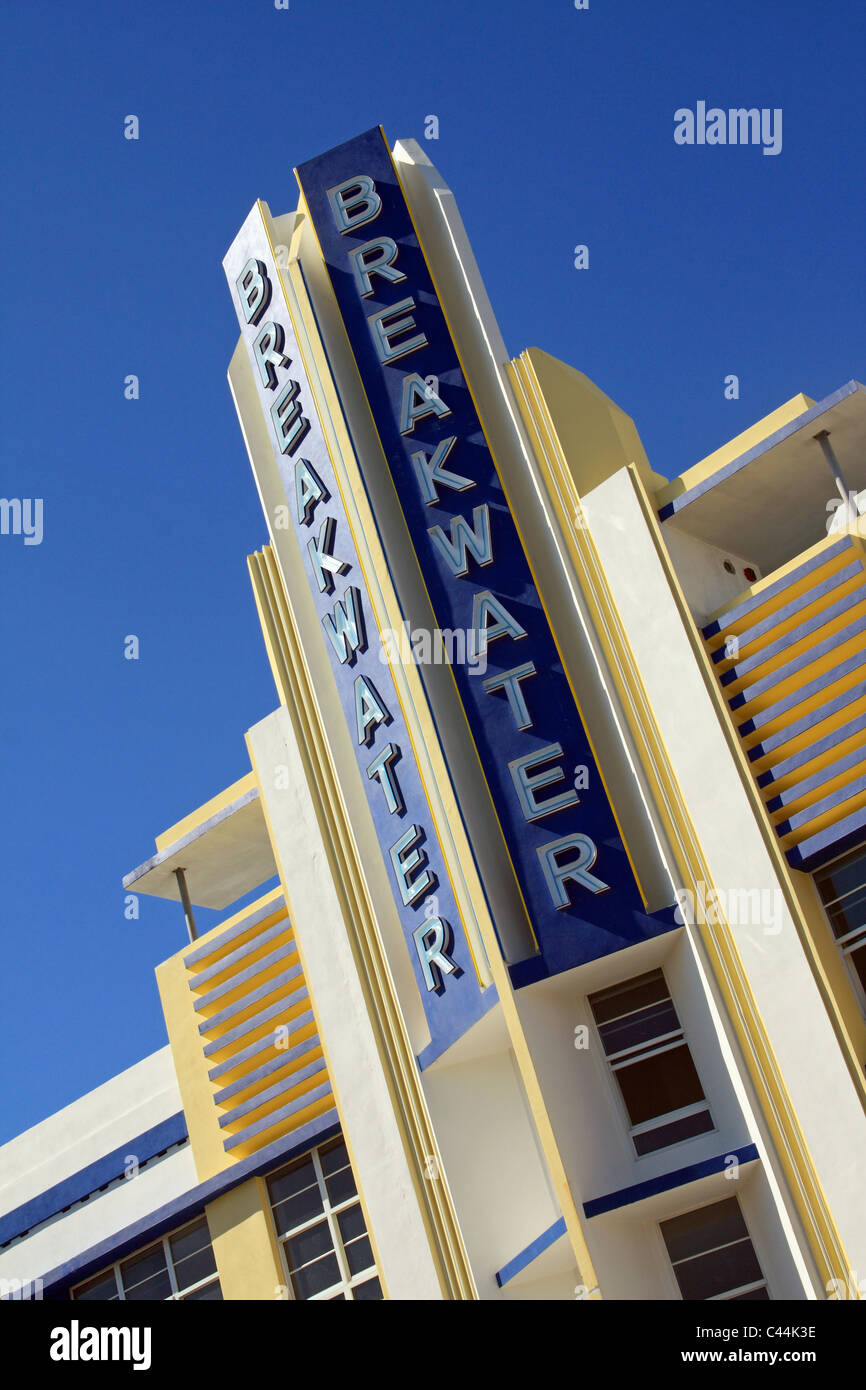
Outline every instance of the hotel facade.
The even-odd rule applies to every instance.
[[[70,1300],[762,1300],[860,1298],[866,1269],[866,573],[858,498],[866,499],[866,392],[854,380],[818,403],[801,393],[672,482],[652,470],[632,419],[578,370],[534,348],[508,358],[451,190],[414,140],[389,146],[378,127],[297,168],[298,208],[278,218],[257,201],[223,262],[240,334],[227,374],[267,525],[267,543],[247,561],[278,706],[244,734],[249,773],[188,814],[124,880],[124,893],[175,899],[190,940],[155,970],[169,1044],[0,1149],[0,1288],[5,1296]],[[196,908],[222,911],[222,924],[198,935]]]

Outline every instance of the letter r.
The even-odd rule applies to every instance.
[[[564,836],[537,849],[542,871],[554,905],[558,909],[570,907],[570,897],[565,885],[572,882],[594,894],[608,890],[608,884],[589,872],[597,857],[597,850],[593,841],[585,834],[577,833]],[[576,855],[563,864],[562,856],[575,851]]]
[[[413,936],[427,990],[431,992],[441,992],[444,986],[440,975],[434,975],[433,967],[444,974],[451,974],[458,968],[446,953],[450,938],[450,929],[448,923],[438,916],[423,921],[413,932]]]
[[[353,270],[357,289],[361,297],[368,297],[373,294],[372,275],[379,275],[389,282],[398,283],[406,278],[405,274],[393,266],[399,252],[396,244],[391,237],[380,237],[350,251],[349,257]]]

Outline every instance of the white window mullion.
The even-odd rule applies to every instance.
[[[675,1267],[681,1265],[687,1264],[691,1260],[703,1258],[707,1255],[717,1253],[721,1251],[729,1249],[736,1245],[751,1241],[751,1238],[747,1235],[737,1237],[733,1240],[714,1247],[699,1251],[694,1255],[686,1256],[674,1262]]]
[[[705,1099],[652,1118],[632,1127],[630,1131],[632,1135],[641,1135],[645,1133],[649,1133],[658,1128],[685,1118],[705,1112],[709,1112],[709,1105]]]
[[[182,1301],[189,1294],[196,1291],[205,1286],[218,1282],[218,1274],[211,1274],[204,1277],[195,1283],[190,1285],[182,1290],[178,1289],[177,1296],[177,1301]]]
[[[864,880],[853,888],[831,899],[827,899],[824,903],[826,909],[837,907],[845,902],[846,900],[854,898],[866,888],[866,867],[864,867]]]
[[[313,1161],[319,1182],[333,1247],[341,1275],[341,1287],[344,1292],[348,1292],[351,1277],[342,1244],[338,1223],[335,1215],[332,1211],[325,1178],[322,1168],[318,1150],[313,1150]]]
[[[162,1240],[163,1251],[172,1291],[168,1299],[164,1301],[176,1300],[178,1295],[178,1288],[168,1237],[163,1237]]]
[[[608,1057],[611,1069],[615,1071],[636,1063],[662,1054],[684,1044],[684,1036],[681,1030],[676,1034],[667,1034],[663,1036],[672,1040],[656,1047],[656,1040],[652,1040],[644,1045],[648,1050],[641,1052],[636,1055],[630,1056],[623,1054],[613,1054]],[[614,1061],[614,1056],[619,1057],[619,1061]]]
[[[729,1301],[741,1294],[763,1288],[767,1288],[766,1280],[762,1279],[741,1286],[721,1294],[715,1295],[704,1301]]]
[[[666,991],[665,995],[657,999],[628,1010],[620,1014],[615,1015],[599,1024],[600,1028],[608,1027],[625,1019],[634,1017],[652,1008],[657,1008],[673,1001],[665,983],[664,987]],[[659,981],[660,986],[663,981]]]

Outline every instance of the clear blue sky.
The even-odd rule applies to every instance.
[[[510,352],[538,344],[582,369],[634,416],[653,467],[672,477],[801,389],[818,399],[864,370],[862,103],[865,85],[862,5],[736,1],[717,7],[681,0],[593,0],[583,13],[569,0],[442,0],[412,8],[402,0],[291,0],[288,12],[265,0],[150,0],[148,4],[6,2],[0,23],[3,100],[3,457],[0,496],[45,499],[43,544],[1,535],[3,736],[1,1140],[12,1136],[166,1042],[152,968],[186,941],[180,907],[142,897],[140,921],[124,920],[121,876],[153,852],[153,836],[247,770],[242,733],[276,705],[244,560],[267,536],[224,375],[238,332],[220,261],[255,198],[263,197],[276,215],[295,207],[294,165],[381,121],[389,138],[423,137],[425,116],[438,115],[441,138],[424,146],[455,191]],[[673,139],[675,109],[707,105],[783,108],[783,151],[774,158],[753,147],[677,147]],[[573,269],[574,244],[590,246],[590,270]],[[141,660],[123,660],[123,638],[139,635]],[[723,399],[725,374],[740,376],[740,400]],[[126,374],[140,376],[140,400],[123,399]],[[123,139],[125,115],[140,117],[140,140]]]

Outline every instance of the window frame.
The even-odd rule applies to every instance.
[[[676,1299],[683,1302],[714,1301],[732,1301],[744,1293],[761,1288],[767,1289],[768,1301],[776,1301],[770,1281],[765,1273],[765,1263],[745,1215],[739,1196],[733,1192],[730,1198],[717,1196],[695,1207],[691,1207],[660,1218],[653,1224],[665,1258],[668,1275],[672,1280]],[[732,1198],[736,1201],[747,1235],[700,1252],[696,1255],[676,1262],[678,1264],[686,1263],[689,1259],[700,1258],[748,1239],[762,1273],[762,1279],[733,1287],[706,1300],[691,1300],[684,1297],[677,1278],[675,1263],[672,1259],[662,1229],[665,1222],[681,1216],[692,1215],[700,1211],[717,1205]]]
[[[208,1232],[208,1244],[213,1252],[213,1244],[206,1215],[201,1214],[136,1250],[132,1251],[123,1258],[84,1279],[70,1289],[70,1301],[82,1302],[97,1301],[116,1301],[111,1299],[101,1300],[84,1300],[76,1298],[76,1290],[110,1273],[114,1274],[117,1301],[184,1301],[188,1295],[214,1283],[219,1283],[220,1276],[218,1267],[210,1274],[194,1283],[179,1290],[170,1244],[170,1240],[203,1221]],[[127,1298],[120,1273],[122,1265],[132,1258],[145,1254],[158,1246],[162,1248],[171,1287],[171,1294],[165,1300],[132,1300]]]
[[[648,970],[587,993],[584,997],[585,1008],[594,1033],[606,1082],[630,1142],[631,1155],[634,1162],[640,1163],[686,1144],[690,1144],[718,1132],[703,1078],[696,1062],[665,973],[662,966],[653,966]],[[644,1044],[637,1044],[614,1053],[607,1053],[591,1001],[593,997],[603,994],[609,989],[622,988],[656,972],[660,975],[669,1000],[675,1011],[679,1026],[677,1030],[664,1033]],[[686,1046],[703,1094],[703,1099],[633,1125],[626,1102],[615,1073],[637,1063],[648,1060],[681,1046]],[[640,1136],[704,1111],[709,1115],[710,1127],[698,1134],[685,1137],[640,1154],[634,1140]],[[607,1021],[613,1022],[639,1012],[639,1007]]]
[[[832,943],[839,955],[861,1012],[866,1018],[866,989],[851,959],[853,949],[866,949],[866,923],[841,937],[836,936],[828,909],[851,894],[844,894],[825,903],[819,884],[819,879],[839,865],[858,856],[863,860],[864,876],[860,889],[866,891],[866,841],[859,846],[844,852],[812,872],[811,877],[815,893]],[[862,939],[853,946],[844,944],[857,935]]]
[[[341,1135],[304,1153],[265,1177],[269,1211],[274,1237],[279,1247],[281,1264],[285,1280],[286,1297],[287,1301],[335,1301],[340,1293],[346,1301],[355,1301],[353,1289],[377,1278],[383,1296],[381,1273],[375,1259],[372,1241],[345,1139]],[[298,1299],[294,1290],[286,1245],[288,1240],[321,1223],[323,1219],[327,1221],[332,1243],[332,1252],[335,1256],[341,1276],[339,1281],[305,1299]],[[277,1229],[274,1206],[268,1186],[269,1181],[288,1169],[299,1167],[307,1160],[311,1160],[323,1209],[307,1220],[281,1234]],[[365,1237],[370,1241],[373,1264],[353,1275],[350,1271],[339,1224],[339,1215],[355,1206],[359,1207],[364,1220]],[[354,1194],[341,1202],[332,1205],[327,1188],[327,1180],[322,1167],[321,1155],[341,1145],[345,1148],[355,1188]]]

